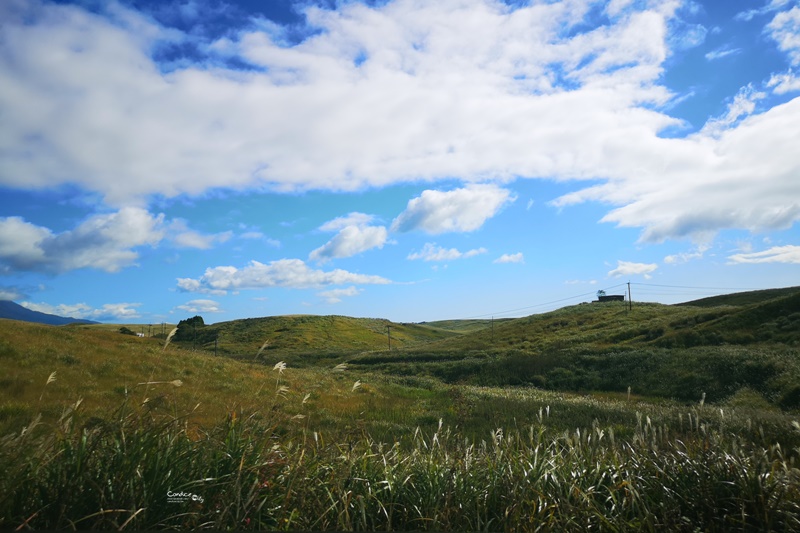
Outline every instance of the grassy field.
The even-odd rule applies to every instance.
[[[119,334],[113,327],[81,326],[54,327],[0,320],[0,529],[188,529],[514,531],[697,531],[800,531],[800,404],[796,291],[785,291],[697,306],[635,305],[633,311],[614,304],[576,306],[516,320],[476,323],[389,324],[382,320],[341,317],[272,317],[204,326],[197,332],[219,339],[217,357],[212,348]],[[394,350],[380,347],[391,325]],[[236,349],[219,350],[223,338]]]

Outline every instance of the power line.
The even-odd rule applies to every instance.
[[[466,317],[463,319],[470,319],[516,312],[528,309],[550,305],[591,295],[595,295],[597,291],[594,291],[551,301],[509,310]],[[608,290],[620,287],[625,285],[625,283],[605,288],[600,290]]]

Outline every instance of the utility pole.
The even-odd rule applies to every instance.
[[[391,337],[390,330],[391,326],[387,324],[388,347],[389,349],[390,352],[391,350]]]
[[[214,353],[215,357],[217,356],[218,338],[218,333],[215,337],[215,348]]]
[[[629,312],[632,308],[632,300],[631,295],[630,282],[627,283],[628,289],[628,294],[629,308]]]
[[[493,344],[494,340],[494,318],[492,315],[491,324],[491,341]]]

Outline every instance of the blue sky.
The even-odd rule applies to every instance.
[[[248,317],[301,313],[378,317],[411,322],[456,318],[522,316],[592,299],[597,289],[622,294],[630,281],[634,300],[673,303],[738,290],[800,285],[800,5],[796,0],[720,1],[634,0],[497,1],[493,0],[276,1],[81,1],[5,0],[0,7],[0,297],[36,310],[109,322],[172,322],[200,313],[208,323]]]

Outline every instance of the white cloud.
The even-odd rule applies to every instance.
[[[139,255],[132,248],[148,245],[155,246],[164,238],[163,215],[152,215],[142,208],[126,207],[115,213],[92,216],[72,230],[56,234],[46,228],[29,223],[18,217],[0,218],[0,267],[8,271],[34,270],[52,272],[63,272],[83,268],[91,268],[113,272],[134,264]]]
[[[198,299],[189,301],[182,305],[176,306],[176,309],[188,312],[189,313],[221,313],[222,311],[218,302],[207,299]]]
[[[362,290],[350,285],[351,287],[340,289],[334,289],[318,293],[319,296],[325,299],[327,303],[331,304],[340,303],[343,297],[350,297],[358,295]]]
[[[388,237],[387,229],[383,226],[372,226],[368,225],[374,220],[374,216],[355,212],[344,217],[340,217],[323,224],[319,229],[323,231],[338,231],[337,235],[324,245],[312,251],[309,256],[311,260],[323,262],[336,258],[350,257],[374,248],[382,248]]]
[[[761,8],[748,10],[738,13],[734,18],[741,21],[750,21],[756,16],[764,15],[779,9],[787,4],[792,0],[773,0]]]
[[[323,224],[319,229],[328,232],[339,231],[347,227],[354,226],[362,227],[370,225],[375,219],[376,216],[358,212],[351,212],[348,215],[336,218]]]
[[[392,281],[379,276],[354,273],[339,269],[329,271],[315,270],[308,267],[301,259],[283,259],[264,264],[254,260],[241,269],[231,266],[220,266],[207,269],[200,279],[178,278],[178,288],[185,291],[215,294],[224,294],[232,290],[280,287],[291,288],[312,288],[330,285],[357,284],[388,284]]]
[[[23,271],[40,271],[57,273],[86,268],[101,270],[112,273],[135,264],[140,254],[134,249],[145,246],[155,247],[169,235],[176,246],[206,249],[216,243],[226,241],[233,233],[227,232],[211,235],[202,234],[188,228],[185,221],[177,219],[168,224],[163,214],[153,215],[144,209],[136,207],[125,207],[116,212],[91,216],[71,230],[55,233],[49,229],[30,223],[19,217],[0,218],[0,272]]]
[[[272,26],[254,24],[198,52],[210,54],[197,67],[188,62],[164,72],[152,57],[162,43],[193,43],[191,36],[161,27],[126,7],[102,8],[93,14],[79,7],[32,2],[22,13],[4,12],[1,104],[6,111],[0,146],[6,156],[2,184],[22,188],[41,188],[68,182],[102,193],[113,204],[128,204],[149,195],[197,194],[214,187],[237,189],[266,185],[281,190],[316,188],[347,190],[411,180],[456,177],[471,181],[514,176],[585,176],[594,162],[574,152],[576,146],[603,149],[599,136],[634,141],[639,126],[650,132],[676,121],[635,105],[665,102],[669,91],[655,85],[667,54],[665,38],[671,10],[661,6],[629,14],[608,26],[587,30],[581,26],[591,6],[580,2],[546,3],[513,7],[489,0],[425,3],[401,0],[374,7],[342,2],[336,11],[306,7],[307,39],[295,44],[282,41]],[[249,62],[264,70],[237,71],[222,66],[225,59]],[[359,65],[354,59],[362,54],[367,60]],[[564,82],[577,90],[563,91]]]
[[[800,77],[797,77],[791,69],[785,73],[773,74],[767,84],[768,87],[774,87],[773,91],[778,94],[782,94],[793,91],[800,91]]]
[[[618,16],[621,13],[631,4],[632,0],[611,0],[606,7],[605,10],[608,15],[612,17]]]
[[[741,118],[751,114],[754,112],[757,101],[763,99],[767,96],[765,92],[756,91],[752,84],[741,88],[728,106],[726,114],[720,117],[715,117],[708,120],[701,133],[710,136],[715,137],[729,130],[730,126],[737,122]]]
[[[0,5],[2,53],[0,57],[0,107],[4,110],[0,149],[4,155],[0,186],[39,190],[67,183],[102,194],[113,205],[141,204],[148,195],[199,194],[213,188],[291,191],[309,189],[351,190],[392,184],[457,178],[471,183],[528,178],[600,181],[556,200],[556,206],[596,200],[614,207],[603,220],[642,229],[642,241],[707,236],[723,228],[758,230],[787,228],[799,219],[800,153],[794,148],[800,105],[795,99],[757,115],[746,98],[705,131],[680,139],[660,135],[665,128],[683,124],[666,113],[674,95],[663,85],[665,61],[679,46],[696,45],[704,28],[677,25],[679,2],[612,2],[605,8],[612,19],[605,25],[591,28],[592,2],[537,2],[516,6],[490,0],[429,1],[397,0],[373,6],[341,1],[335,11],[308,6],[300,42],[288,42],[274,26],[254,23],[197,52],[209,54],[195,66],[188,61],[164,70],[152,57],[163,43],[195,43],[192,36],[162,27],[118,3],[100,5],[94,14],[79,7],[32,1]],[[767,30],[793,62],[797,60],[797,7],[776,15]],[[428,221],[433,232],[464,231],[464,222],[451,217],[450,226]],[[257,67],[246,71],[224,67],[228,59]],[[40,250],[25,246],[15,258],[35,256]],[[771,2],[768,11],[784,8],[788,2]],[[398,227],[413,227],[412,221],[399,217]],[[792,85],[776,82],[776,92]]]
[[[349,226],[340,231],[336,236],[323,246],[312,251],[309,257],[312,260],[323,262],[333,258],[338,258],[349,257],[373,248],[382,248],[386,241],[388,233],[385,227],[381,226],[369,226],[365,227]]]
[[[668,264],[680,264],[688,262],[692,260],[702,258],[704,254],[711,246],[702,243],[701,245],[696,246],[694,250],[690,252],[683,252],[666,256],[665,255],[664,262]]]
[[[524,263],[524,258],[523,253],[519,252],[514,254],[504,254],[492,262],[497,264],[510,263]]]
[[[630,167],[623,173],[602,184],[564,195],[551,203],[559,207],[594,200],[618,206],[600,220],[615,223],[621,227],[643,227],[640,242],[661,242],[667,239],[689,237],[698,242],[708,242],[717,231],[726,228],[743,228],[754,232],[787,229],[800,218],[800,181],[800,154],[795,147],[797,124],[800,119],[800,97],[759,114],[750,115],[728,129],[718,129],[713,136],[704,131],[684,139],[664,139],[661,153],[652,153],[650,161],[643,166],[633,167],[634,162],[642,163],[635,147],[629,149]]]
[[[643,275],[647,280],[651,277],[648,275],[658,268],[657,264],[653,264],[637,263],[618,260],[617,268],[614,269],[608,272],[608,276],[613,277],[617,277],[631,275]]]
[[[773,19],[765,28],[765,32],[777,42],[779,49],[787,54],[791,64],[796,66],[800,64],[800,6],[796,6],[789,10],[777,13]]]
[[[779,263],[800,264],[800,246],[794,245],[786,245],[784,246],[776,246],[766,250],[758,252],[734,254],[728,257],[730,263]]]
[[[206,234],[193,230],[189,229],[186,221],[182,219],[174,219],[170,225],[169,232],[172,240],[176,246],[183,248],[209,249],[218,243],[223,243],[229,240],[234,233],[230,231],[213,234]]]
[[[37,303],[26,301],[19,304],[31,310],[65,317],[101,321],[124,320],[139,318],[140,314],[135,308],[142,305],[139,303],[119,303],[105,304],[99,308],[94,308],[85,303],[69,304],[59,304],[54,306],[46,303]]]
[[[479,229],[485,221],[492,217],[507,203],[515,200],[509,191],[494,185],[480,184],[448,191],[426,190],[418,197],[409,201],[406,209],[392,223],[391,230],[401,232],[420,230],[433,234],[448,232],[467,232]]]
[[[407,256],[407,259],[412,260],[437,261],[446,261],[473,257],[482,254],[487,253],[487,249],[483,247],[462,252],[455,248],[446,249],[437,245],[436,243],[426,243],[419,252],[413,252]]]
[[[709,61],[713,61],[719,59],[729,56],[739,54],[742,50],[739,48],[729,48],[725,46],[716,49],[705,54],[705,58]]]

